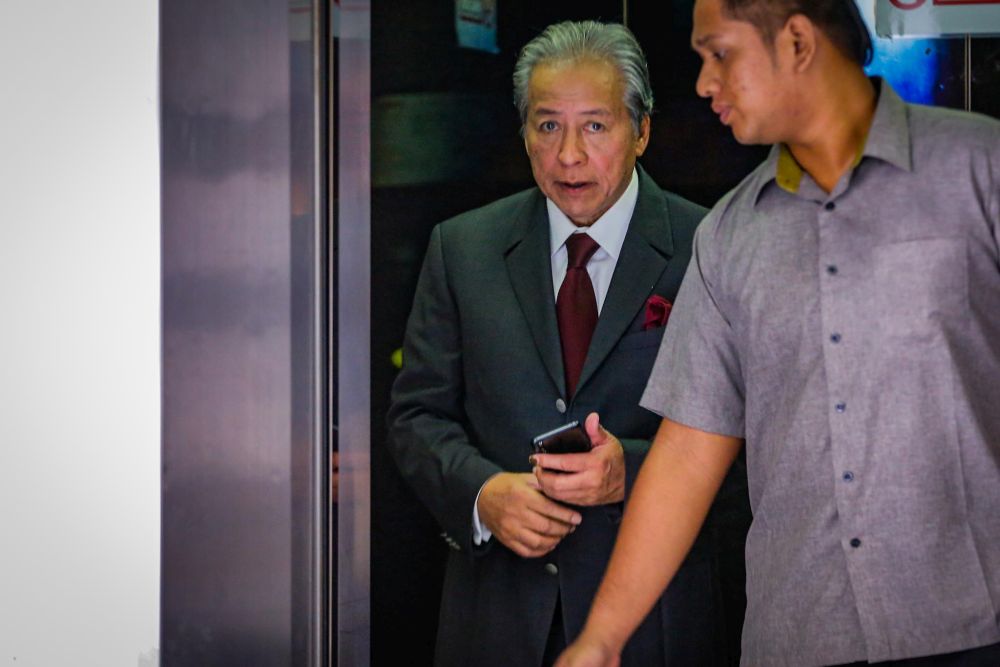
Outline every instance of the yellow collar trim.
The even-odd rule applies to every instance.
[[[779,147],[775,178],[778,186],[790,193],[795,194],[798,190],[804,173],[802,168],[797,162],[786,145],[782,143]]]
[[[800,186],[804,171],[785,144],[780,144],[777,161],[775,179],[779,187],[793,194],[797,193]],[[860,143],[856,153],[855,158],[851,165],[852,171],[859,165],[864,155],[864,150],[867,140],[867,134]]]

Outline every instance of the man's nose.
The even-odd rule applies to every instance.
[[[585,159],[586,155],[583,145],[582,138],[579,132],[570,130],[565,132],[562,136],[558,155],[560,163],[567,166],[580,163]]]
[[[707,63],[703,63],[699,71],[698,77],[696,81],[696,92],[700,97],[707,98],[712,97],[714,93],[718,90],[717,78]]]

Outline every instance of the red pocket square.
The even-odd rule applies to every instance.
[[[659,295],[653,295],[646,301],[646,307],[643,328],[644,331],[665,326],[669,318],[672,307],[672,302],[665,298]]]

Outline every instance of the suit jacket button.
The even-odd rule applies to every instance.
[[[565,401],[561,398],[558,398],[555,402],[556,409],[560,414],[564,414],[566,412],[567,408]]]
[[[558,574],[558,567],[553,563],[547,563],[544,567],[545,571],[550,574],[554,575]]]

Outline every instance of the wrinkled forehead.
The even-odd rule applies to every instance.
[[[609,102],[622,102],[624,98],[624,78],[614,65],[604,60],[590,58],[584,59],[563,60],[540,63],[533,69],[528,84],[527,97],[529,108],[545,99],[560,98],[565,100],[580,99],[604,99]]]
[[[532,67],[529,78],[529,85],[539,77],[547,77],[564,73],[582,73],[595,74],[619,81],[623,81],[623,75],[616,64],[609,59],[589,54],[575,56],[554,57],[541,60]]]

